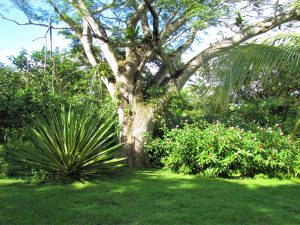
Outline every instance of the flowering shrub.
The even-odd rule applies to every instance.
[[[165,132],[163,138],[149,139],[146,147],[150,153],[150,158],[155,165],[159,164],[176,172],[190,174],[195,174],[199,173],[209,175],[226,177],[234,175],[247,176],[253,177],[257,174],[265,174],[271,176],[278,176],[287,174],[296,176],[299,171],[299,156],[298,149],[300,149],[299,142],[292,142],[287,135],[285,136],[279,127],[267,128],[258,127],[255,132],[243,130],[238,127],[225,127],[223,124],[217,123],[208,125],[201,129],[195,126],[186,124],[183,128],[178,127]]]

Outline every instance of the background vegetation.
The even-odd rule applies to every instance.
[[[58,179],[73,178],[81,178],[79,169],[76,165],[79,159],[75,154],[66,161],[70,170],[76,170],[72,177],[63,172],[62,168],[58,168],[58,164],[64,164],[58,154],[60,152],[67,157],[69,157],[65,151],[80,151],[84,148],[77,149],[79,142],[78,137],[83,143],[86,130],[96,125],[98,131],[102,123],[109,127],[113,126],[113,132],[118,132],[115,115],[115,104],[109,99],[101,81],[97,70],[92,70],[79,58],[71,52],[54,52],[51,59],[49,57],[50,53],[43,50],[35,52],[29,55],[26,50],[22,50],[18,55],[10,58],[12,65],[8,67],[4,66],[0,67],[0,84],[1,88],[0,105],[0,170],[2,174],[15,175],[20,173],[24,175],[29,174],[46,178],[46,174],[53,174],[53,169],[57,171]],[[108,143],[107,149],[116,144],[117,135],[112,133],[105,128],[97,136]],[[45,156],[48,160],[51,153],[47,153],[46,149],[53,149],[52,165],[55,163],[54,159],[58,160],[56,168],[45,167]],[[67,130],[78,138],[72,138],[61,135]],[[78,108],[77,112],[69,112],[71,102]],[[95,137],[90,136],[94,141],[91,147],[100,144],[100,140]],[[104,145],[94,152],[95,158],[103,149]],[[89,152],[87,156],[91,161],[95,160]],[[95,117],[99,118],[97,122],[90,120]],[[29,132],[30,126],[34,129],[40,129]],[[84,118],[80,118],[80,107]],[[72,147],[64,150],[64,145]],[[58,111],[61,106],[64,110]],[[69,127],[74,128],[72,133]],[[84,160],[83,166],[88,162]],[[41,134],[45,137],[42,141]]]
[[[268,176],[298,176],[300,172],[299,140],[296,133],[296,139],[292,139],[290,135],[300,115],[299,93],[297,87],[297,81],[289,82],[295,78],[294,74],[279,72],[269,83],[267,77],[257,76],[242,85],[231,83],[231,90],[226,106],[220,106],[219,91],[224,92],[223,86],[212,85],[219,77],[213,77],[210,71],[200,71],[203,79],[195,79],[193,83],[179,93],[174,92],[169,94],[164,98],[160,98],[161,88],[150,89],[148,100],[151,104],[156,105],[158,112],[156,117],[153,135],[148,138],[147,148],[152,164],[156,166],[169,168],[175,172],[190,174],[200,173],[205,175],[226,177],[237,176],[248,176],[253,177],[258,174],[264,174]],[[53,61],[47,61],[47,52],[41,50],[28,55],[26,50],[22,50],[19,55],[10,57],[13,66],[7,67],[1,66],[0,130],[1,134],[0,165],[1,174],[15,175],[19,172],[44,179],[54,172],[44,167],[39,155],[43,155],[43,150],[29,134],[27,126],[36,124],[45,124],[49,133],[55,136],[54,121],[63,124],[56,115],[62,114],[56,110],[58,105],[68,108],[70,100],[77,105],[88,109],[91,115],[102,115],[103,122],[116,112],[115,104],[110,99],[99,78],[107,73],[105,66],[90,69],[82,59],[77,57],[74,52],[60,52],[56,51],[53,55]],[[54,143],[47,141],[43,146],[58,146],[53,148],[63,150],[60,146],[60,142]],[[24,154],[39,160],[24,165],[24,161],[31,161],[24,158]],[[16,160],[16,152],[23,152],[23,160]],[[70,160],[67,167],[75,171],[76,166]],[[72,115],[70,125],[75,126],[77,118]],[[278,83],[282,91],[276,92]],[[61,178],[66,177],[66,173],[61,173]],[[75,163],[79,159],[73,157]],[[80,170],[76,170],[76,178]],[[67,139],[63,138],[61,144]],[[39,118],[38,123],[34,120]],[[114,127],[117,133],[118,128]],[[225,74],[221,77],[229,76]]]
[[[298,34],[288,33],[250,41],[253,37],[279,27],[286,31],[293,28],[294,24],[285,24],[299,19],[299,0],[283,3],[279,1],[241,1],[248,4],[236,13],[237,1],[168,0],[156,1],[46,1],[50,8],[41,9],[35,1],[11,0],[27,16],[29,25],[47,26],[49,34],[64,21],[68,28],[62,28],[61,33],[72,40],[71,50],[62,52],[41,50],[29,54],[23,49],[18,55],[10,57],[11,66],[0,65],[0,224],[200,224],[299,224],[300,130],[300,38]],[[197,33],[211,27],[220,28],[219,41],[212,43],[187,62],[182,57],[194,44],[202,42]],[[124,158],[130,166],[150,166],[163,169],[132,169],[114,170],[124,165]],[[255,12],[261,21],[256,24],[249,15]],[[229,39],[223,28],[229,28],[235,34]],[[0,12],[0,18],[20,23],[6,17]],[[196,75],[182,88],[192,74]]]

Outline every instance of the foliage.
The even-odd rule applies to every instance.
[[[215,110],[211,107],[214,97],[207,94],[205,90],[201,90],[200,86],[196,87],[188,87],[179,92],[174,92],[168,95],[164,98],[160,98],[152,99],[152,103],[156,105],[157,109],[155,117],[155,122],[154,137],[161,137],[165,130],[175,128],[177,124],[180,126],[186,122],[202,125],[203,120],[212,123],[218,120],[226,126],[237,126],[249,130],[256,130],[256,126],[267,127],[274,127],[276,124],[280,126],[285,134],[290,134],[292,131],[300,115],[300,107],[298,98],[294,97],[289,98],[272,96],[267,98],[249,98],[251,99],[240,98],[228,104],[227,108],[220,110]]]
[[[176,128],[165,132],[163,138],[150,139],[147,146],[151,158],[154,163],[160,162],[162,165],[176,172],[188,174],[196,174],[198,173],[226,177],[236,175],[253,177],[255,175],[260,173],[272,176],[279,176],[284,174],[293,175],[297,174],[296,167],[296,159],[299,158],[299,142],[291,142],[290,138],[283,135],[282,130],[278,127],[265,129],[261,127],[257,127],[257,132],[249,131],[236,127],[226,127],[219,123],[214,124],[204,124],[202,128],[187,124],[182,128]]]
[[[5,159],[4,154],[3,145],[0,145],[0,176],[5,175],[6,175],[7,169],[8,164],[7,163]]]
[[[155,105],[156,109],[156,114],[154,119],[155,123],[153,136],[161,136],[164,130],[173,128],[182,123],[182,121],[194,119],[193,114],[193,110],[194,110],[188,90],[184,90],[180,92],[172,92],[167,95],[164,98],[158,97],[162,95],[150,99],[151,103]]]
[[[181,89],[192,74],[200,67],[208,66],[219,80],[220,86],[214,86],[220,96],[227,98],[235,86],[251,86],[254,82],[263,83],[261,77],[271,74],[282,74],[287,73],[291,77],[299,74],[299,64],[300,60],[298,48],[264,44],[244,43],[249,39],[291,21],[295,20],[300,12],[295,8],[289,8],[284,4],[278,8],[275,2],[271,2],[275,7],[266,14],[261,9],[257,15],[258,23],[253,20],[256,15],[250,16],[258,6],[267,6],[269,1],[261,1],[246,6],[236,5],[234,1],[188,0],[127,1],[121,0],[103,2],[92,1],[49,1],[45,4],[45,8],[50,7],[53,14],[53,20],[58,23],[62,21],[69,27],[70,31],[64,33],[75,41],[80,40],[85,52],[94,68],[94,72],[102,76],[113,97],[118,100],[122,129],[121,139],[126,143],[126,152],[134,165],[148,164],[145,162],[137,162],[148,157],[135,157],[136,153],[144,154],[143,147],[142,132],[151,130],[152,110],[144,129],[136,129],[135,123],[139,108],[149,95],[158,96],[160,91],[166,97],[164,93],[169,93],[176,88]],[[51,57],[51,67],[46,68],[46,61],[42,63],[47,79],[51,78],[52,82],[46,82],[48,90],[60,94],[64,93],[65,89],[64,84],[74,88],[73,79],[67,79],[59,73],[72,64],[72,60],[66,60],[67,64],[55,71],[55,57]],[[218,29],[221,40],[214,43],[185,62],[182,57],[194,43],[200,43],[199,32],[205,33],[205,28],[214,27]],[[12,0],[20,10],[24,12],[31,23],[44,22],[49,14],[42,15],[34,1],[27,1],[24,6],[17,0]],[[14,58],[13,62],[21,72],[32,71],[31,62],[24,51],[19,57]],[[232,17],[236,6],[239,11],[237,22]],[[227,28],[237,35],[230,37],[225,37]],[[174,126],[172,119],[163,124],[165,127]],[[274,13],[274,17],[267,19],[263,18]],[[102,51],[95,51],[95,43]],[[74,94],[71,90],[66,96],[70,97]],[[221,52],[223,53],[220,58],[215,55]],[[224,95],[221,87],[225,87],[226,92]],[[39,64],[35,64],[33,68],[39,68]],[[80,87],[74,93],[81,92]],[[176,118],[182,111],[176,112]],[[140,144],[132,144],[131,140]],[[94,82],[92,77],[90,87]],[[297,94],[297,89],[291,93]],[[83,88],[82,94],[87,90]],[[284,84],[284,90],[288,89]],[[98,63],[102,60],[107,62]],[[157,92],[152,90],[158,88]]]
[[[29,55],[24,48],[17,56],[11,56],[10,59],[12,63],[12,71],[17,72],[16,77],[21,83],[23,89],[30,90],[34,95],[35,99],[41,99],[44,95],[48,96],[51,94],[67,99],[83,98],[83,96],[89,92],[94,91],[91,86],[90,79],[93,74],[90,73],[90,68],[81,63],[71,52],[60,52],[57,50],[52,53],[43,49],[39,51],[34,51]]]
[[[121,165],[120,162],[123,158],[115,158],[121,145],[117,143],[115,131],[113,129],[115,124],[114,115],[105,120],[102,115],[97,114],[90,111],[90,105],[79,106],[70,104],[67,108],[63,105],[57,106],[56,110],[51,109],[47,109],[43,112],[36,112],[32,118],[31,123],[27,128],[35,147],[31,147],[19,149],[11,153],[15,157],[12,157],[18,166],[26,166],[32,169],[45,171],[50,176],[60,179],[80,179],[93,176],[98,176],[102,172],[108,172]],[[14,172],[21,173],[27,173],[24,169]]]
[[[255,97],[255,96],[264,98],[273,96],[289,98],[292,97],[299,97],[300,75],[300,35],[293,33],[285,34],[285,33],[270,37],[261,43],[249,43],[236,46],[221,52],[213,61],[209,73],[214,74],[217,85],[214,86],[216,97],[216,102],[220,105],[229,103],[231,99]]]
[[[0,145],[0,175],[7,176],[16,176],[22,173],[22,175],[27,175],[22,177],[22,178],[27,180],[31,182],[31,181],[38,182],[42,182],[47,180],[47,173],[44,171],[40,169],[36,169],[32,168],[25,164],[18,162],[15,158],[15,154],[19,151],[23,151],[35,149],[35,146],[29,141],[25,141],[14,135],[15,136],[10,136],[8,140],[2,145]],[[19,174],[16,172],[20,172]]]
[[[266,127],[272,127],[276,125],[280,126],[285,134],[290,134],[297,121],[300,116],[300,105],[298,100],[290,98],[291,99],[283,98],[256,98],[258,99],[240,100],[229,104],[226,111],[211,113],[203,117],[212,122],[218,120],[227,126],[239,126],[245,129],[257,130],[257,126]]]
[[[38,170],[33,168],[32,167],[30,175],[25,177],[21,177],[24,179],[29,181],[27,182],[36,182],[40,183],[43,182],[47,182],[49,180],[48,173],[45,171],[41,169]]]
[[[31,115],[37,110],[42,111],[45,104],[49,110],[55,110],[58,104],[62,104],[67,106],[69,101],[74,101],[81,105],[87,102],[94,102],[88,106],[91,113],[101,112],[104,120],[112,115],[115,111],[115,103],[108,98],[106,92],[100,80],[102,69],[97,67],[97,70],[91,70],[79,62],[67,52],[59,52],[57,51],[52,54],[52,60],[49,59],[49,53],[42,50],[34,52],[29,55],[26,50],[22,50],[18,55],[11,57],[12,67],[0,67],[0,143],[3,144],[3,157],[1,157],[1,171],[6,174],[11,175],[15,175],[17,171],[22,171],[32,179],[36,179],[40,169],[31,168],[30,166],[17,163],[12,155],[16,150],[25,152],[27,148],[36,150],[29,141],[30,137],[23,123],[29,123]],[[55,76],[54,93],[51,86],[52,66],[54,62]]]
[[[83,65],[68,52],[59,52],[57,51],[52,54],[53,61],[49,60],[49,53],[42,50],[33,52],[29,55],[26,50],[22,50],[17,56],[11,56],[12,67],[4,67],[0,68],[0,143],[4,143],[11,137],[19,139],[26,139],[26,133],[23,129],[23,123],[28,121],[28,116],[32,113],[34,108],[40,109],[45,105],[54,108],[58,104],[66,104],[70,101],[85,102],[90,101],[94,102],[92,110],[100,110],[99,107],[105,112],[110,112],[115,110],[114,103],[107,98],[107,93],[102,84],[100,77],[103,68],[97,68],[97,72]],[[55,64],[55,73],[54,92],[53,92],[51,79],[52,75],[52,61]]]

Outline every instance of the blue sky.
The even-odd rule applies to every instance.
[[[9,21],[4,20],[0,18],[0,62],[8,63],[7,56],[15,55],[19,52],[24,48],[30,51],[38,50],[42,49],[45,44],[45,39],[43,38],[34,41],[34,39],[45,36],[47,29],[46,27],[35,26],[31,25],[21,26]],[[5,16],[11,19],[13,19],[21,23],[27,22],[25,15],[21,12],[15,9],[10,7],[11,5],[8,0],[1,0],[1,4],[5,6],[5,8],[9,8],[9,10],[3,10],[3,8],[0,8],[0,12]],[[55,29],[53,32],[53,48],[58,47],[61,49],[66,48],[69,42],[61,35],[57,35],[57,31]],[[49,41],[49,34],[48,37],[48,48],[50,48]]]

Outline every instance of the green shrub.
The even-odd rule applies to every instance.
[[[192,125],[186,125],[181,128],[176,128],[165,132],[163,138],[149,139],[146,147],[150,153],[150,158],[154,164],[160,164],[167,168],[180,173],[195,174],[200,173],[209,175],[226,177],[235,175],[252,177],[259,173],[271,176],[279,176],[287,174],[293,175],[297,174],[297,156],[299,160],[299,142],[292,142],[288,137],[284,135],[279,127],[265,129],[261,127],[257,127],[257,132],[245,131],[237,127],[226,127],[218,122],[216,124],[208,125],[202,129]]]
[[[14,170],[19,173],[32,173],[32,168],[36,171],[43,171],[50,176],[60,180],[69,179],[81,179],[92,176],[97,176],[104,172],[108,172],[121,165],[120,162],[123,158],[115,158],[121,145],[117,143],[117,137],[114,130],[115,122],[114,115],[106,120],[100,115],[90,111],[91,106],[85,105],[81,107],[77,105],[74,106],[70,104],[67,108],[62,105],[58,106],[56,110],[46,110],[42,113],[36,113],[32,119],[32,123],[27,127],[34,147],[22,148],[9,152],[14,156],[10,158],[16,163],[24,169]],[[31,168],[29,172],[27,168]]]
[[[233,103],[229,104],[229,110],[221,114],[212,114],[208,113],[205,117],[211,121],[217,119],[221,122],[229,126],[239,126],[245,129],[256,130],[257,125],[265,127],[273,127],[279,124],[282,129],[284,133],[291,133],[300,115],[300,106],[299,101],[291,99],[269,98],[258,98],[260,99],[244,100],[238,101],[237,103]]]

